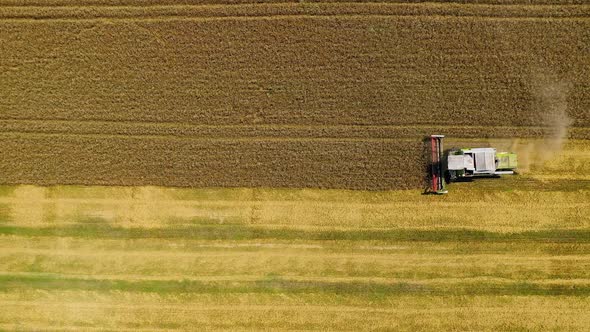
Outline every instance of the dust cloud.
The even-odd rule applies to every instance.
[[[510,150],[517,153],[519,161],[519,172],[527,172],[531,170],[539,170],[543,168],[546,162],[557,156],[562,149],[567,140],[568,128],[572,122],[567,113],[568,104],[567,99],[570,88],[570,84],[562,80],[558,80],[554,76],[546,75],[537,75],[533,80],[532,90],[533,94],[533,100],[532,107],[537,109],[540,115],[541,125],[546,128],[546,135],[543,139],[531,141],[532,140],[514,139],[511,143]]]

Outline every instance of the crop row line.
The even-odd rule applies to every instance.
[[[318,3],[311,5],[304,5],[296,3],[279,3],[276,4],[212,5],[183,5],[140,7],[14,7],[8,6],[0,7],[0,18],[6,20],[50,20],[55,19],[78,20],[117,19],[199,19],[207,20],[217,19],[262,19],[320,17],[411,17],[425,16],[455,18],[459,17],[474,18],[519,19],[567,19],[586,18],[590,17],[588,6],[548,7],[552,9],[521,6],[503,7],[501,11],[493,6],[453,6],[427,3],[423,4],[410,4],[360,3]]]
[[[421,123],[395,124],[332,124],[328,123],[312,124],[291,124],[269,123],[235,124],[208,124],[192,123],[172,121],[146,121],[95,119],[56,119],[34,118],[8,118],[0,116],[0,123],[5,128],[6,125],[35,124],[46,126],[51,124],[86,125],[105,125],[107,126],[120,125],[150,127],[178,127],[208,129],[242,129],[246,128],[257,129],[273,128],[284,129],[315,129],[336,128],[349,129],[353,128],[362,129],[411,129],[418,128],[429,129],[433,128],[448,129],[482,129],[486,128],[505,129],[519,129],[540,130],[553,129],[551,125],[544,126],[488,125],[453,125]],[[575,127],[575,129],[586,130],[590,130],[590,127]]]
[[[132,304],[118,304],[95,302],[72,302],[68,305],[74,305],[78,308],[100,308],[123,309],[145,309],[156,308],[159,310],[169,310],[185,312],[231,311],[266,311],[270,310],[279,311],[292,311],[315,312],[319,311],[326,312],[336,312],[340,313],[345,312],[350,313],[354,312],[365,313],[385,313],[389,314],[402,311],[407,312],[410,310],[404,308],[394,309],[386,309],[366,307],[348,306],[339,305],[335,306],[317,305],[260,305],[256,304],[240,305],[234,305],[230,306],[224,305],[188,306],[184,303],[178,304],[140,304],[136,303]],[[34,301],[12,300],[10,301],[2,301],[3,305],[10,306],[56,306],[61,307],[65,303],[58,301]],[[433,309],[414,309],[413,312],[431,312]],[[456,309],[447,309],[441,308],[438,312],[451,312]],[[486,308],[484,309],[492,312],[500,310],[497,308]],[[551,313],[560,312],[559,310],[551,309]],[[86,324],[84,327],[80,327],[79,330],[87,330]],[[17,327],[22,328],[20,323]],[[150,332],[155,331],[150,328]]]
[[[115,3],[111,3],[96,1],[73,1],[60,3],[40,2],[32,2],[28,4],[20,2],[9,2],[0,0],[0,8],[47,9],[92,8],[106,9],[110,8],[119,9],[128,8],[132,9],[178,8],[243,8],[291,6],[301,8],[319,8],[333,6],[359,7],[363,6],[370,7],[429,8],[451,8],[456,10],[460,8],[501,9],[505,10],[526,8],[528,10],[566,9],[580,9],[587,8],[589,4],[585,2],[563,4],[559,3],[532,3],[528,2],[508,4],[474,3],[463,3],[459,5],[456,1],[436,2],[393,1],[314,1],[303,3],[297,0],[282,0],[261,2],[257,0],[236,2],[222,1],[201,2],[173,1],[119,1]]]
[[[416,142],[416,139],[425,137],[428,133],[441,132],[436,130],[410,133],[395,133],[387,135],[387,133],[360,133],[356,135],[334,135],[300,134],[296,136],[285,133],[278,133],[262,135],[256,132],[246,133],[234,133],[229,135],[221,133],[205,134],[205,135],[177,133],[162,134],[150,133],[145,134],[137,133],[79,133],[67,131],[30,131],[22,130],[18,131],[0,130],[0,135],[64,137],[110,138],[143,139],[175,139],[182,140],[215,141],[230,141],[234,142],[247,141],[324,141],[328,142],[351,141],[376,141],[380,142],[389,141],[407,141]],[[494,134],[492,129],[491,133],[478,131],[471,133],[452,132],[453,136],[464,138],[511,138],[515,137],[524,138],[540,138],[551,135],[542,133],[541,134],[531,135],[524,132],[519,133],[517,132]],[[568,136],[573,139],[585,139],[585,137],[579,137],[575,135]]]
[[[206,137],[191,135],[168,135],[146,134],[110,134],[88,133],[54,132],[43,132],[11,131],[0,131],[0,135],[33,136],[62,137],[66,136],[75,137],[100,138],[108,138],[143,139],[150,138],[154,139],[185,140],[195,140],[209,142],[219,141],[224,142],[271,141],[299,141],[303,142],[316,141],[334,142],[367,141],[383,142],[384,141],[394,141],[398,142],[403,141],[415,142],[415,140],[410,138],[390,138],[386,137],[382,138],[360,137],[304,137],[266,136],[234,137]]]
[[[279,207],[283,208],[307,205],[314,207],[331,208],[337,207],[342,208],[356,209],[361,208],[371,209],[394,208],[419,208],[423,206],[422,202],[417,203],[409,201],[397,202],[384,201],[380,202],[372,202],[368,201],[359,203],[347,201],[323,201],[304,199],[293,201],[244,199],[238,200],[226,199],[228,200],[181,200],[159,199],[157,205],[169,207],[187,207],[212,209],[229,207],[236,208],[249,208],[255,205],[263,204],[267,206]],[[153,203],[139,199],[117,198],[118,199],[106,198],[42,198],[35,201],[37,205],[58,203],[63,204],[96,204],[114,206],[123,206],[149,204]],[[451,208],[478,207],[485,208],[492,207],[497,202],[465,201],[463,202],[433,202],[429,205],[439,208]],[[0,204],[27,204],[27,202],[17,198],[0,197]],[[590,202],[583,202],[579,203],[567,203],[566,207],[572,209],[590,207]],[[564,206],[563,202],[557,203],[548,203],[543,207],[538,208],[549,210]],[[371,226],[366,230],[387,230],[387,228],[382,228]],[[345,227],[337,228],[343,230],[358,229],[357,225],[353,228]],[[269,224],[266,226],[279,227],[283,225]],[[230,223],[217,226],[232,226]],[[326,228],[334,229],[333,225]],[[256,224],[260,227],[264,224]],[[314,225],[314,228],[322,226]],[[421,227],[415,227],[417,230]]]
[[[547,127],[478,126],[422,125],[325,125],[234,125],[201,125],[157,123],[143,124],[121,123],[71,122],[70,121],[49,123],[38,122],[0,121],[0,134],[7,135],[48,135],[71,136],[146,138],[174,138],[212,140],[367,140],[375,139],[382,140],[393,139],[397,140],[421,138],[433,133],[439,133],[466,138],[510,138],[514,137],[529,138],[538,138],[555,136],[557,132],[555,128]],[[574,139],[590,139],[590,128],[574,128],[569,130],[568,137]]]
[[[67,290],[73,288],[78,290],[97,291],[117,291],[137,293],[176,293],[180,292],[198,294],[241,293],[274,293],[278,292],[290,294],[314,293],[360,295],[372,294],[389,295],[417,294],[492,295],[541,295],[550,296],[561,295],[587,297],[590,293],[590,285],[586,283],[574,284],[567,282],[541,282],[516,280],[504,281],[491,280],[477,281],[459,279],[452,282],[422,282],[418,280],[386,282],[372,281],[361,282],[329,280],[294,280],[284,277],[266,278],[253,281],[234,281],[230,282],[218,281],[209,282],[194,280],[163,281],[157,280],[140,280],[134,281],[121,279],[107,280],[90,278],[86,279],[74,278],[66,276],[47,276],[43,275],[27,276],[7,275],[0,275],[1,282],[0,287],[3,291],[10,290],[38,289],[47,290]]]
[[[429,14],[415,14],[411,15],[405,14],[303,14],[250,15],[236,16],[198,16],[177,14],[171,15],[137,16],[98,16],[88,17],[66,16],[36,16],[32,15],[14,16],[3,16],[0,13],[0,21],[9,22],[13,21],[38,22],[48,21],[71,22],[85,21],[89,22],[106,20],[129,21],[173,21],[178,20],[205,21],[250,20],[265,20],[298,19],[335,18],[358,19],[377,18],[381,19],[426,17],[455,19],[460,18],[488,19],[495,20],[563,20],[585,20],[590,19],[590,15],[570,17],[518,16],[453,15]]]
[[[419,309],[411,308],[383,308],[342,305],[284,305],[252,304],[242,305],[196,305],[190,306],[185,303],[173,304],[168,303],[146,304],[117,304],[101,302],[68,302],[68,304],[77,308],[128,309],[155,309],[176,312],[190,312],[229,311],[233,312],[256,311],[266,312],[270,310],[277,311],[287,311],[291,313],[295,311],[312,313],[316,312],[352,313],[391,314],[403,312],[404,313],[415,313],[432,314],[433,312],[440,313],[452,313],[458,310],[455,308],[423,308]],[[47,306],[64,307],[64,301],[14,300],[2,301],[2,303],[7,306],[45,307]],[[541,310],[534,308],[535,312],[544,312],[550,315],[569,313],[570,309],[553,308]],[[501,306],[498,307],[480,307],[476,309],[479,311],[493,313],[498,313],[507,311],[508,310]],[[13,327],[6,330],[19,330],[23,328],[23,324],[0,324],[0,327]],[[88,330],[88,325],[78,326],[76,331],[84,330]],[[149,332],[161,331],[150,327]],[[137,328],[128,331],[137,332]],[[168,329],[162,329],[162,331],[171,331]],[[34,328],[30,330],[41,330]],[[61,324],[59,328],[64,328]]]
[[[47,1],[11,0],[1,0],[0,7],[39,8],[50,8],[111,7],[115,8],[136,7],[161,7],[192,6],[196,7],[229,6],[235,7],[249,5],[278,5],[301,4],[300,0],[267,0],[263,1],[255,0],[207,0],[203,1],[195,0],[174,0],[170,1],[152,0],[143,1],[137,0],[110,1],[106,0],[83,0],[71,1],[51,0]],[[512,3],[503,3],[492,0],[482,3],[473,3],[456,1],[440,1],[436,4],[429,2],[418,3],[410,0],[396,0],[349,1],[330,0],[326,1],[312,0],[303,5],[311,6],[316,5],[336,4],[341,5],[356,5],[360,4],[371,5],[418,5],[422,6],[433,5],[443,6],[447,5],[451,6],[461,4],[461,6],[484,7],[494,6],[495,7],[535,7],[539,8],[560,6],[561,7],[567,7],[582,6],[588,4],[583,0],[578,0],[567,4],[563,4],[558,1],[548,1],[544,3],[534,3],[524,0],[521,1],[517,0]]]
[[[112,275],[105,275],[95,274],[90,276],[81,274],[56,273],[18,272],[0,272],[0,278],[54,278],[58,279],[63,278],[78,280],[90,280],[135,281],[159,281],[164,282],[168,281],[175,282],[191,281],[202,282],[223,282],[234,281],[239,282],[270,281],[266,275],[223,275],[193,276],[189,275],[173,276],[161,275],[155,276],[133,275],[118,274]],[[413,278],[377,277],[352,276],[281,276],[280,280],[286,281],[335,283],[346,282],[368,283],[375,282],[387,284],[405,282],[419,284],[429,284],[434,283],[444,285],[461,283],[480,282],[491,282],[500,284],[517,282],[521,280],[497,276],[449,277]],[[557,278],[548,279],[544,278],[542,279],[527,279],[527,282],[544,285],[553,285],[557,284],[572,285],[590,285],[590,279],[584,278],[567,279]],[[449,259],[456,258],[456,255],[449,255],[443,259]],[[503,255],[503,259],[510,259],[509,255]],[[551,256],[546,256],[544,260],[552,260]],[[409,256],[406,260],[413,260]],[[227,254],[229,258],[233,254]],[[276,256],[280,256],[279,252]]]
[[[200,225],[196,224],[186,227],[124,227],[120,225],[87,223],[89,224],[38,226],[31,227],[12,225],[0,225],[0,236],[55,237],[70,237],[92,239],[147,239],[151,238],[170,239],[189,238],[193,240],[292,240],[321,241],[325,240],[344,241],[379,241],[398,245],[403,242],[466,242],[475,241],[479,243],[553,243],[558,244],[571,243],[586,244],[590,243],[590,230],[586,228],[546,228],[531,230],[515,230],[511,232],[487,230],[483,229],[449,227],[361,229],[357,228],[347,229],[340,229],[336,227],[317,228],[313,226],[306,228],[294,227],[282,225],[271,225],[267,226],[234,224],[228,225],[213,224],[207,225]]]
[[[425,8],[442,8],[444,7],[453,8],[454,4],[450,3],[438,4],[427,2],[418,3],[377,1],[357,2],[338,1],[308,4],[302,4],[296,1],[285,2],[257,3],[253,2],[245,3],[210,3],[198,4],[176,3],[164,3],[132,4],[128,3],[106,4],[84,4],[78,3],[55,5],[24,5],[4,3],[0,3],[0,8],[20,10],[65,10],[74,9],[78,10],[87,9],[110,10],[110,9],[123,10],[127,9],[132,10],[149,10],[170,9],[174,8],[179,9],[233,9],[242,8],[292,6],[300,8],[318,8],[330,6],[343,6],[356,7],[365,6]],[[517,8],[526,8],[530,10],[548,11],[550,9],[584,9],[588,8],[588,4],[543,5],[527,3],[528,4],[508,5],[503,5],[499,7],[504,10],[514,10]],[[475,4],[461,4],[461,6],[481,10],[493,8],[497,8],[497,5],[483,4],[473,3]]]

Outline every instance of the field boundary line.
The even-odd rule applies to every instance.
[[[422,17],[448,19],[478,19],[501,20],[528,21],[545,21],[550,20],[561,21],[586,21],[590,19],[590,15],[586,16],[568,17],[519,17],[505,16],[501,17],[495,16],[467,16],[445,15],[388,15],[378,14],[370,15],[354,14],[346,15],[342,14],[334,15],[288,15],[254,16],[230,16],[208,17],[184,16],[180,15],[176,16],[131,17],[104,17],[82,18],[51,18],[45,17],[41,18],[35,17],[21,17],[17,18],[13,17],[5,18],[0,16],[0,24],[3,22],[16,22],[41,23],[50,21],[71,23],[82,22],[124,21],[145,21],[149,22],[176,21],[235,21],[270,20],[295,19],[319,19],[323,18],[364,19],[378,18],[383,19],[397,18],[410,19],[418,17]]]
[[[280,206],[299,205],[303,205],[315,207],[335,206],[342,207],[364,207],[368,208],[399,207],[419,207],[424,205],[425,201],[418,202],[414,201],[401,201],[397,202],[393,201],[373,202],[351,202],[344,200],[337,201],[299,200],[194,200],[178,200],[170,199],[168,200],[159,200],[158,204],[166,206],[180,206],[187,207],[191,206],[200,207],[217,207],[234,206],[247,207],[253,204],[275,205]],[[35,201],[35,204],[66,203],[82,204],[87,203],[117,205],[131,205],[154,204],[151,201],[138,199],[82,198],[43,198]],[[487,207],[497,204],[490,201],[472,201],[458,202],[430,201],[428,205],[439,207],[462,207],[467,206]],[[17,204],[27,204],[28,201],[12,197],[0,197],[0,203]],[[590,202],[576,202],[564,204],[568,207],[574,208],[590,206]],[[554,207],[548,203],[541,207],[549,209]],[[559,206],[564,206],[563,201],[553,204]]]

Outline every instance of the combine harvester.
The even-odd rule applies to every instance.
[[[444,152],[442,142],[445,135],[432,135],[426,139],[430,148],[429,178],[429,185],[425,193],[440,194],[445,194],[448,192],[446,188],[446,183],[465,181],[469,181],[474,178],[487,177],[500,177],[501,175],[514,174],[517,167],[517,157],[515,153],[505,152],[497,152],[495,148],[473,148],[451,149]]]

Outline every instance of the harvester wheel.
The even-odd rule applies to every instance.
[[[457,176],[455,171],[447,171],[445,175],[445,180],[447,183],[451,183],[456,181],[457,180]]]

